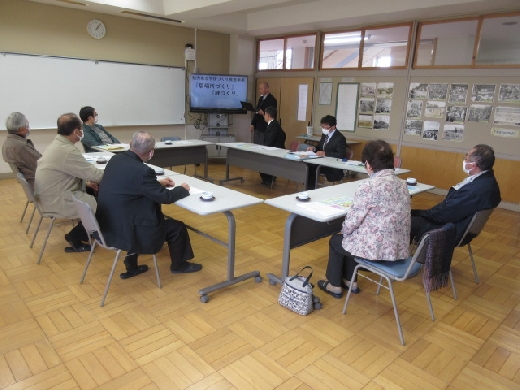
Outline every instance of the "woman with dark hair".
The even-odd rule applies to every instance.
[[[327,280],[318,281],[319,288],[337,299],[342,298],[343,288],[352,289],[352,293],[360,293],[356,280],[351,280],[356,263],[353,257],[358,257],[375,261],[393,261],[407,258],[409,254],[410,214],[410,198],[406,183],[402,180],[397,178],[394,173],[394,154],[389,144],[382,140],[375,140],[366,144],[362,153],[362,160],[368,173],[369,178],[361,182],[355,193],[353,203],[346,216],[341,232],[332,236],[329,241],[329,259],[326,272]]]

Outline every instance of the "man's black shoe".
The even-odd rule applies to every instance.
[[[175,274],[184,273],[192,273],[200,271],[202,269],[202,265],[200,264],[187,262],[177,269],[173,269],[172,268],[171,273]]]
[[[91,251],[91,246],[87,244],[82,244],[81,246],[77,246],[65,247],[64,251],[68,253],[75,252],[86,252]],[[69,243],[72,245],[72,244],[70,241]]]
[[[139,274],[147,272],[148,268],[149,267],[145,264],[141,265],[139,265],[136,271],[129,271],[120,274],[121,279],[126,279],[137,276]]]
[[[269,186],[269,188],[272,184],[272,182],[262,181],[261,184],[267,186]]]

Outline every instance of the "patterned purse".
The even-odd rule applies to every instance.
[[[281,291],[278,300],[281,305],[301,315],[307,315],[313,311],[313,299],[312,286],[309,281],[312,276],[312,267],[308,266],[305,266],[296,274],[292,276],[286,277],[282,285]],[[306,277],[300,275],[301,272],[307,268],[311,269],[310,274]]]

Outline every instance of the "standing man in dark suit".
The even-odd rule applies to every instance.
[[[286,134],[281,127],[280,123],[276,120],[277,114],[277,109],[273,107],[265,107],[264,117],[267,127],[264,134],[264,141],[263,145],[272,147],[276,147],[280,148],[285,149]],[[271,186],[272,182],[276,181],[276,177],[265,173],[260,173],[262,180],[262,184],[267,186]]]
[[[340,159],[346,158],[347,152],[347,146],[346,139],[336,128],[337,121],[335,117],[330,115],[328,115],[320,119],[322,135],[318,145],[315,147],[309,146],[307,150],[310,151],[315,151],[318,156],[323,156],[332,157]],[[326,180],[330,182],[339,181],[343,178],[343,171],[344,170],[326,167],[322,167],[320,171],[321,173],[325,174]],[[309,165],[309,176],[308,185],[309,189],[314,188],[316,169],[316,165]]]
[[[185,223],[170,218],[166,219],[161,210],[161,204],[170,204],[188,196],[190,187],[185,183],[172,189],[166,189],[176,185],[170,177],[158,181],[154,170],[143,163],[154,157],[155,140],[151,135],[143,131],[138,131],[133,136],[129,151],[118,154],[111,158],[104,171],[104,178],[99,186],[98,203],[96,214],[101,229],[108,245],[127,251],[125,259],[126,272],[120,275],[123,280],[148,271],[148,265],[138,265],[138,254],[156,254],[166,241],[169,247],[172,273],[190,273],[200,271],[203,265],[187,262],[194,257]]]
[[[263,82],[259,84],[258,90],[260,95],[256,108],[257,110],[251,122],[250,131],[253,132],[254,130],[254,135],[253,142],[257,144],[264,145],[264,134],[267,127],[267,122],[265,122],[264,117],[265,109],[268,107],[272,107],[277,108],[277,101],[274,97],[269,91],[269,86],[267,82]]]

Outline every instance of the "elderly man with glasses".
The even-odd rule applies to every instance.
[[[455,242],[460,241],[474,214],[479,211],[497,207],[501,200],[499,187],[494,175],[493,167],[495,159],[493,147],[479,143],[467,153],[462,162],[462,171],[468,175],[463,181],[451,187],[445,199],[434,207],[426,210],[412,210],[411,233],[411,238],[418,242],[424,233],[440,227],[449,222],[455,223],[456,231]]]

